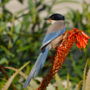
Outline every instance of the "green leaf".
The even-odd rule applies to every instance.
[[[58,0],[57,3],[80,3],[78,1],[74,0]]]
[[[7,64],[9,63],[7,59],[4,57],[1,59],[0,60],[0,65]]]
[[[10,52],[7,48],[1,45],[0,44],[0,48],[5,51],[5,53],[9,56],[15,57],[14,56],[14,54]]]
[[[37,13],[36,12],[36,8],[35,4],[33,0],[30,0],[28,1],[29,3],[30,14],[33,24],[35,22]]]

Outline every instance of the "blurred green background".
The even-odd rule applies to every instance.
[[[42,79],[48,72],[51,66],[50,62],[50,58],[48,56],[47,62],[46,62],[44,67],[39,74],[35,79],[31,81],[31,86],[28,87],[24,89],[22,88],[24,81],[25,83],[26,78],[35,62],[40,51],[41,41],[42,43],[43,38],[48,27],[48,23],[44,20],[47,16],[52,14],[53,13],[60,13],[65,15],[66,19],[66,26],[67,30],[71,29],[74,27],[82,30],[89,35],[90,35],[90,3],[83,0],[77,1],[79,0],[0,0],[0,90],[34,90],[39,86]],[[56,74],[54,78],[49,85],[47,89],[48,90],[90,90],[90,89],[85,89],[86,85],[86,75],[90,66],[90,40],[86,48],[81,50],[82,49],[79,49],[74,45],[70,52],[70,53],[67,58],[67,59],[63,65],[61,70]],[[12,4],[11,1],[16,1],[19,3],[18,4],[14,2]],[[49,56],[53,56],[51,52]],[[15,5],[14,9],[11,7]],[[67,6],[70,5],[71,7]],[[80,9],[75,9],[78,8]]]

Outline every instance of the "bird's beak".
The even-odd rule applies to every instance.
[[[51,23],[53,21],[49,18],[45,18],[45,21],[46,19],[48,23]]]

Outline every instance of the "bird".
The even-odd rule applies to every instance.
[[[48,52],[51,50],[56,48],[60,43],[63,39],[65,31],[66,31],[65,22],[65,16],[61,14],[57,13],[55,13],[46,18],[44,19],[47,21],[52,24],[48,27],[48,28],[46,32],[46,34],[42,42],[42,44],[40,50],[41,48],[40,52],[41,51],[32,69],[30,73],[23,86],[23,88],[26,88],[29,84],[32,78],[36,77],[41,69],[44,65],[45,62],[48,55]]]

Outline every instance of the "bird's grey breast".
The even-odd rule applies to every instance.
[[[53,32],[57,32],[59,30],[64,30],[62,29],[66,27],[65,26],[63,22],[57,22],[53,24],[48,28],[47,33],[47,34]],[[62,41],[63,37],[63,35],[60,35],[60,36],[54,39],[54,41],[53,39],[51,43],[49,43],[49,46],[52,48],[56,48],[61,41]]]

